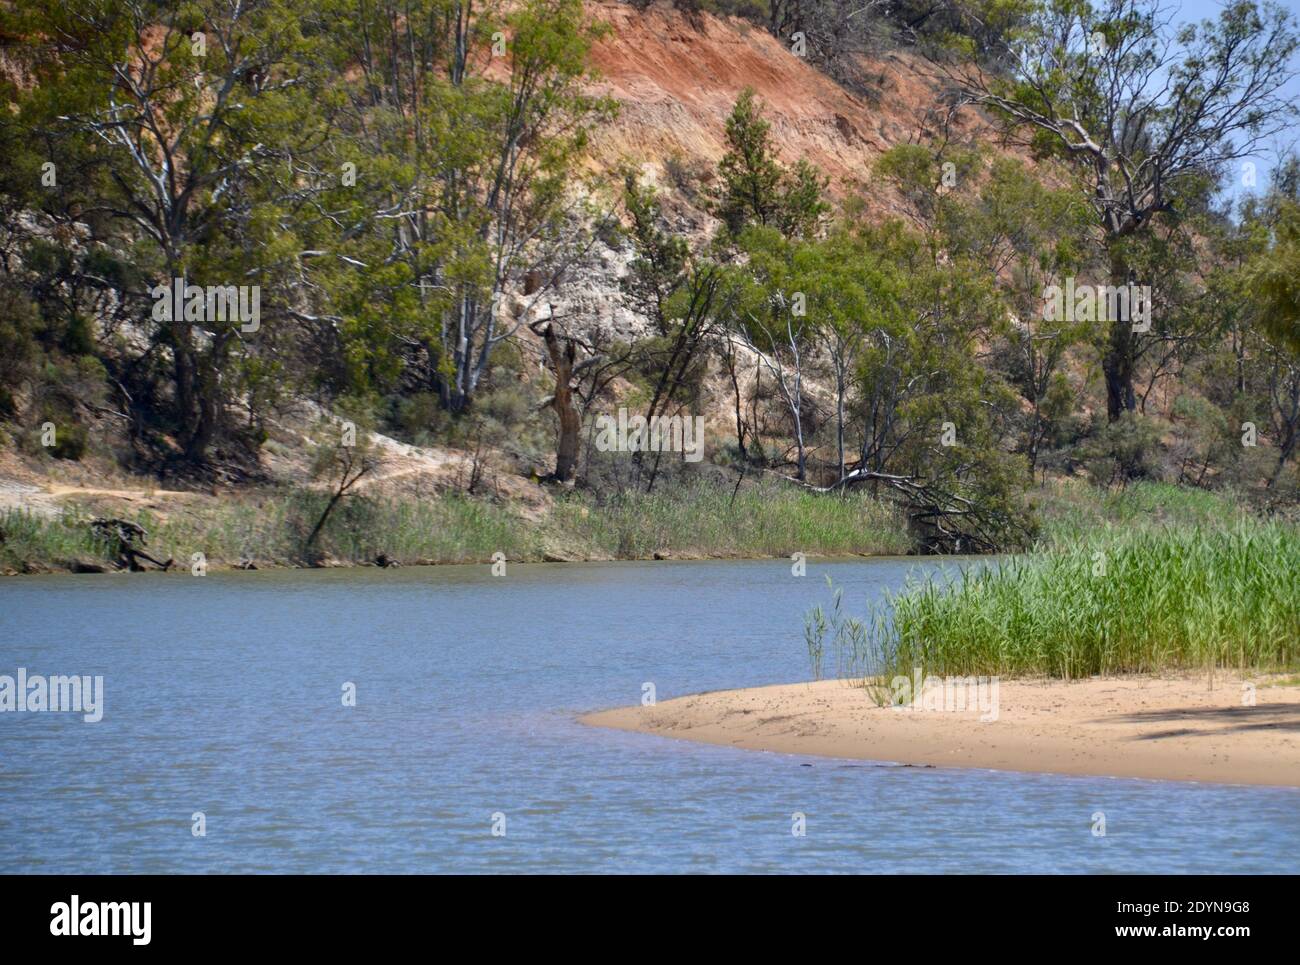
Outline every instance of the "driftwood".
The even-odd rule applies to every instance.
[[[170,569],[175,561],[170,557],[165,561],[160,561],[144,551],[143,547],[147,545],[148,535],[146,530],[137,524],[115,518],[94,518],[89,525],[93,536],[113,547],[119,568],[124,568],[134,572],[144,571],[145,567],[138,561],[142,559],[165,571]]]

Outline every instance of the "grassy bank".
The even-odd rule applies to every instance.
[[[800,552],[813,556],[905,554],[910,545],[902,518],[891,507],[862,496],[830,499],[790,488],[756,487],[733,495],[728,487],[700,483],[646,495],[631,493],[598,503],[580,492],[564,496],[538,518],[527,517],[510,504],[452,494],[426,498],[348,498],[331,515],[317,542],[326,561],[347,564],[367,564],[382,554],[402,564],[489,562],[498,551],[511,561],[608,559],[774,557]],[[124,516],[150,532],[149,552],[160,558],[172,557],[187,570],[193,553],[202,553],[210,566],[232,566],[247,558],[260,567],[299,565],[306,555],[305,541],[327,500],[320,493],[293,491],[239,496],[208,505],[181,507],[163,517],[147,512]],[[70,511],[55,519],[15,511],[0,515],[0,569],[17,572],[72,569],[87,564],[110,565],[111,549],[90,537],[87,511]]]
[[[1072,545],[1083,539],[1097,538],[1100,534],[1180,528],[1220,529],[1254,518],[1248,501],[1235,494],[1147,481],[1133,483],[1121,489],[1104,490],[1080,480],[1055,481],[1045,488],[1033,490],[1030,497],[1041,523],[1040,548]]]
[[[859,493],[836,499],[784,486],[757,487],[734,494],[725,486],[699,484],[650,494],[626,494],[598,506],[583,499],[569,500],[557,508],[551,519],[552,529],[596,557],[647,558],[657,552],[673,555],[713,557],[778,557],[800,552],[812,556],[907,554],[912,545],[902,515],[892,506]]]

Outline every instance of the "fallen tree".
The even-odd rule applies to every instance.
[[[886,487],[903,509],[920,552],[924,554],[984,554],[1001,552],[1028,544],[1032,529],[1001,507],[987,504],[925,477],[871,471],[859,468],[847,473],[829,486],[815,486],[770,470],[768,472],[811,491],[826,494],[842,492],[857,485],[872,484]]]

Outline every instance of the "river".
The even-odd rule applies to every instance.
[[[103,675],[103,719],[92,724],[73,713],[0,713],[0,865],[7,873],[246,872],[1300,872],[1300,791],[911,767],[756,753],[586,727],[575,716],[588,710],[638,702],[648,682],[661,700],[699,691],[808,679],[802,616],[813,603],[829,601],[825,575],[843,587],[851,611],[925,566],[919,560],[809,561],[805,577],[794,577],[788,561],[509,565],[503,577],[482,566],[161,575],[18,577],[0,582],[0,673]],[[1106,813],[1106,836],[1091,833],[1096,811]],[[805,836],[790,833],[795,813],[805,815]]]

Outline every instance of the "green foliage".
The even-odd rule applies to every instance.
[[[805,618],[805,638],[816,673],[830,638],[840,678],[860,678],[879,702],[882,683],[897,673],[910,676],[918,666],[927,674],[1081,677],[1099,674],[1221,668],[1272,670],[1293,667],[1299,662],[1300,603],[1278,574],[1292,572],[1300,559],[1300,533],[1293,523],[1260,521],[1235,498],[1192,488],[1142,482],[1108,493],[1080,483],[1061,483],[1039,496],[1046,525],[1042,542],[1031,554],[967,566],[959,575],[948,571],[912,584],[853,618],[835,589],[830,615],[817,606]]]
[[[905,37],[915,37],[925,50],[987,60],[994,67],[1001,66],[994,54],[1028,22],[1039,0],[955,0],[937,5],[923,0],[899,0],[888,7],[886,16]]]
[[[1061,480],[1034,492],[1034,499],[1043,522],[1039,548],[1068,548],[1102,533],[1122,534],[1151,529],[1213,529],[1230,527],[1240,521],[1249,522],[1252,515],[1249,505],[1236,493],[1223,493],[1168,483],[1138,480],[1122,488],[1103,489],[1079,480]]]
[[[498,330],[500,301],[526,287],[535,296],[555,283],[559,267],[581,247],[585,236],[569,224],[582,209],[570,188],[593,126],[613,115],[613,102],[589,93],[588,53],[605,28],[588,18],[579,0],[527,0],[523,3],[456,8],[442,0],[364,5],[337,0],[338,26],[328,34],[339,63],[361,65],[361,74],[341,88],[347,102],[338,119],[340,136],[327,145],[334,171],[351,162],[356,168],[356,184],[331,186],[328,202],[346,215],[320,223],[312,244],[333,256],[321,263],[316,277],[338,311],[347,366],[335,377],[352,390],[389,391],[420,368],[421,391],[437,390],[444,406],[456,413],[468,408],[506,332]]]
[[[796,550],[810,555],[891,554],[906,553],[909,541],[898,513],[885,503],[862,496],[828,498],[783,485],[744,487],[733,496],[734,487],[703,482],[688,482],[676,487],[667,487],[650,494],[626,492],[594,505],[582,500],[563,503],[555,509],[560,530],[572,532],[576,543],[617,558],[648,558],[656,552],[699,557],[759,556],[787,557]]]
[[[1186,394],[1176,400],[1172,409],[1173,423],[1173,436],[1169,448],[1170,459],[1178,464],[1176,481],[1203,486],[1211,467],[1228,465],[1241,448],[1238,435],[1229,424],[1227,413],[1202,397]]]
[[[829,614],[818,604],[805,617],[804,634],[814,680],[823,679],[827,635],[829,635],[836,662],[835,674],[838,679],[861,676],[870,671],[869,665],[863,662],[871,653],[871,639],[870,630],[866,622],[847,613],[843,605],[843,589],[835,587],[828,575],[826,584],[832,589],[832,602]]]
[[[364,398],[358,425],[378,424],[418,443],[457,446],[525,471],[545,461],[550,433],[526,327],[551,290],[587,270],[591,236],[634,251],[623,294],[652,330],[633,344],[582,346],[605,381],[575,390],[583,405],[624,402],[648,414],[717,410],[717,360],[734,386],[736,433],[713,448],[727,468],[788,470],[818,489],[860,484],[904,503],[921,546],[969,549],[975,531],[940,532],[965,513],[980,515],[976,548],[1019,546],[1034,529],[1022,490],[1042,472],[1085,473],[1105,488],[1165,478],[1282,504],[1297,497],[1296,454],[1300,449],[1299,168],[1282,164],[1273,190],[1230,217],[1211,203],[1235,131],[1249,139],[1286,114],[1269,93],[1295,40],[1288,18],[1236,2],[1213,24],[1190,28],[1163,54],[1166,32],[1149,0],[977,0],[933,7],[903,2],[882,15],[930,46],[989,48],[982,100],[1038,149],[1038,166],[946,136],[941,146],[895,145],[874,168],[904,217],[882,222],[851,197],[832,220],[827,179],[803,159],[783,165],[774,129],[751,88],[733,104],[716,179],[682,156],[667,159],[668,178],[689,201],[709,199],[725,228],[708,244],[687,235],[679,207],[628,175],[621,177],[625,229],[595,206],[611,200],[585,174],[591,133],[615,111],[593,82],[590,53],[605,31],[577,0],[496,0],[473,8],[448,0],[197,0],[174,10],[140,0],[103,0],[86,7],[34,0],[0,9],[8,65],[0,84],[0,214],[0,412],[5,436],[33,455],[77,458],[118,448],[136,468],[188,472],[215,457],[257,472],[257,451],[285,397],[310,397],[337,413]],[[1119,278],[1150,280],[1160,311],[1150,333],[1042,319],[1042,290],[1067,278]],[[765,25],[784,40],[802,23],[824,68],[858,57],[880,18],[851,3],[761,4]],[[192,284],[258,284],[264,324],[253,334],[228,321],[199,325],[154,317],[153,286],[181,275]],[[656,537],[610,520],[594,543],[644,550]],[[322,532],[378,509],[350,497]],[[1170,83],[1147,91],[1123,86],[1160,66]],[[35,426],[57,425],[58,449],[41,447]],[[936,521],[934,500],[965,508]],[[585,482],[605,498],[599,464]],[[45,163],[54,163],[58,185],[41,184]],[[338,470],[333,444],[317,468]],[[1099,368],[1110,404],[1101,420]],[[652,500],[636,511],[669,513]]]
[[[7,278],[0,279],[0,418],[14,418],[18,413],[18,404],[13,392],[29,378],[37,353],[35,338],[37,315],[35,307],[19,288]]]
[[[986,266],[992,254],[1033,249],[1010,198],[1023,187],[1029,204],[1044,197],[1026,189],[1029,179],[1019,167],[997,165],[993,191],[972,201],[949,189],[974,182],[980,167],[978,155],[960,154],[949,163],[918,147],[897,148],[886,154],[877,170],[912,200],[914,229],[897,222],[833,230],[821,239],[781,231],[756,198],[771,197],[778,175],[766,152],[767,129],[750,97],[743,94],[732,117],[732,150],[719,169],[738,208],[747,197],[750,224],[732,237],[744,260],[734,291],[732,330],[757,351],[776,383],[797,452],[796,477],[805,479],[807,450],[816,442],[816,420],[804,412],[811,395],[805,386],[828,368],[835,387],[835,461],[829,481],[843,482],[850,474],[870,474],[874,491],[891,485],[905,492],[921,545],[951,548],[1017,545],[1033,527],[1018,499],[1027,472],[1023,460],[1005,450],[1004,437],[1016,401],[1008,383],[976,361],[979,347],[1004,328],[1007,309]],[[1070,201],[1045,195],[1055,202],[1044,217],[1070,209]],[[958,504],[975,509],[952,513]]]
[[[633,305],[654,322],[661,336],[667,335],[674,313],[673,299],[686,283],[690,251],[685,239],[670,234],[661,227],[662,213],[661,204],[653,188],[641,184],[634,172],[624,172],[623,202],[630,222],[629,234],[636,253],[622,286]]]
[[[72,512],[53,518],[17,509],[0,510],[0,565],[22,572],[58,565],[63,565],[76,560],[92,560],[109,563],[108,551],[104,544],[93,539],[88,526],[89,519]]]
[[[43,298],[64,315],[62,353],[110,352],[96,341],[92,321],[107,303],[144,331],[113,346],[115,369],[130,376],[123,394],[144,400],[132,427],[177,438],[185,462],[202,466],[215,443],[248,435],[230,423],[231,402],[247,401],[253,424],[286,393],[321,386],[331,393],[395,392],[418,381],[455,412],[467,408],[506,333],[497,328],[499,300],[535,272],[550,280],[583,239],[564,235],[576,211],[571,180],[592,124],[611,115],[612,103],[587,92],[589,47],[602,33],[577,0],[539,0],[461,9],[450,3],[260,0],[237,5],[201,0],[170,12],[131,0],[108,0],[84,11],[42,1],[0,11],[6,36],[51,38],[50,44],[20,44],[15,57],[35,85],[4,84],[3,142],[16,146],[15,162],[0,184],[7,201],[38,207],[50,220],[83,220],[92,233],[83,245],[28,245],[25,272],[64,283],[43,288]],[[205,321],[203,334],[186,321],[157,319],[150,292],[177,276],[197,285],[258,284],[264,324],[252,336],[237,323]],[[55,166],[58,190],[40,190],[41,164]],[[124,265],[106,260],[109,250],[126,254]],[[8,388],[0,404],[15,408]],[[122,84],[124,61],[134,80]],[[508,69],[492,69],[498,53]]]
[[[823,215],[830,209],[823,199],[828,180],[803,159],[792,169],[785,169],[777,159],[768,122],[761,117],[762,107],[752,88],[745,88],[740,94],[726,123],[725,136],[728,149],[719,163],[720,184],[714,210],[734,236],[750,224],[775,228],[787,236],[809,237],[816,233]]]
[[[310,195],[293,164],[308,158],[326,126],[318,91],[320,38],[311,4],[290,0],[270,0],[238,5],[202,0],[171,11],[127,0],[111,0],[80,8],[39,0],[7,10],[4,28],[18,36],[47,38],[49,43],[25,45],[19,59],[37,84],[11,94],[12,121],[31,141],[30,167],[52,160],[59,188],[32,199],[56,222],[81,209],[93,233],[86,250],[29,251],[31,270],[49,275],[58,262],[84,256],[84,263],[57,273],[75,276],[76,286],[114,287],[126,309],[145,325],[143,355],[162,349],[173,354],[171,404],[162,428],[177,435],[187,459],[200,464],[224,427],[227,393],[249,377],[238,370],[243,359],[257,354],[252,341],[239,337],[239,320],[206,320],[207,336],[197,338],[189,321],[158,319],[150,293],[155,285],[180,277],[196,285],[262,284],[265,334],[258,347],[274,345],[272,317],[289,296],[275,284],[288,281],[299,252],[290,217]],[[123,272],[93,243],[119,239],[125,230],[132,242],[129,270]],[[64,346],[65,351],[87,351],[90,329],[71,303],[69,333],[84,343]]]
[[[1268,250],[1260,254],[1251,268],[1249,283],[1256,293],[1260,322],[1271,336],[1300,354],[1300,206],[1293,201],[1284,204],[1275,228],[1274,239]]]
[[[917,665],[930,674],[1044,675],[1071,678],[1102,674],[1203,668],[1284,669],[1300,663],[1300,600],[1277,574],[1296,572],[1300,562],[1300,534],[1291,525],[1251,522],[1209,529],[1154,529],[1125,535],[1114,533],[1020,558],[970,567],[953,581],[931,580],[892,599],[893,620],[877,641],[881,674],[910,673]]]
[[[1095,426],[1094,434],[1079,447],[1079,457],[1094,484],[1102,486],[1121,484],[1133,479],[1159,479],[1161,475],[1159,461],[1159,442],[1165,427],[1160,420],[1135,413],[1125,413],[1119,420]]]

